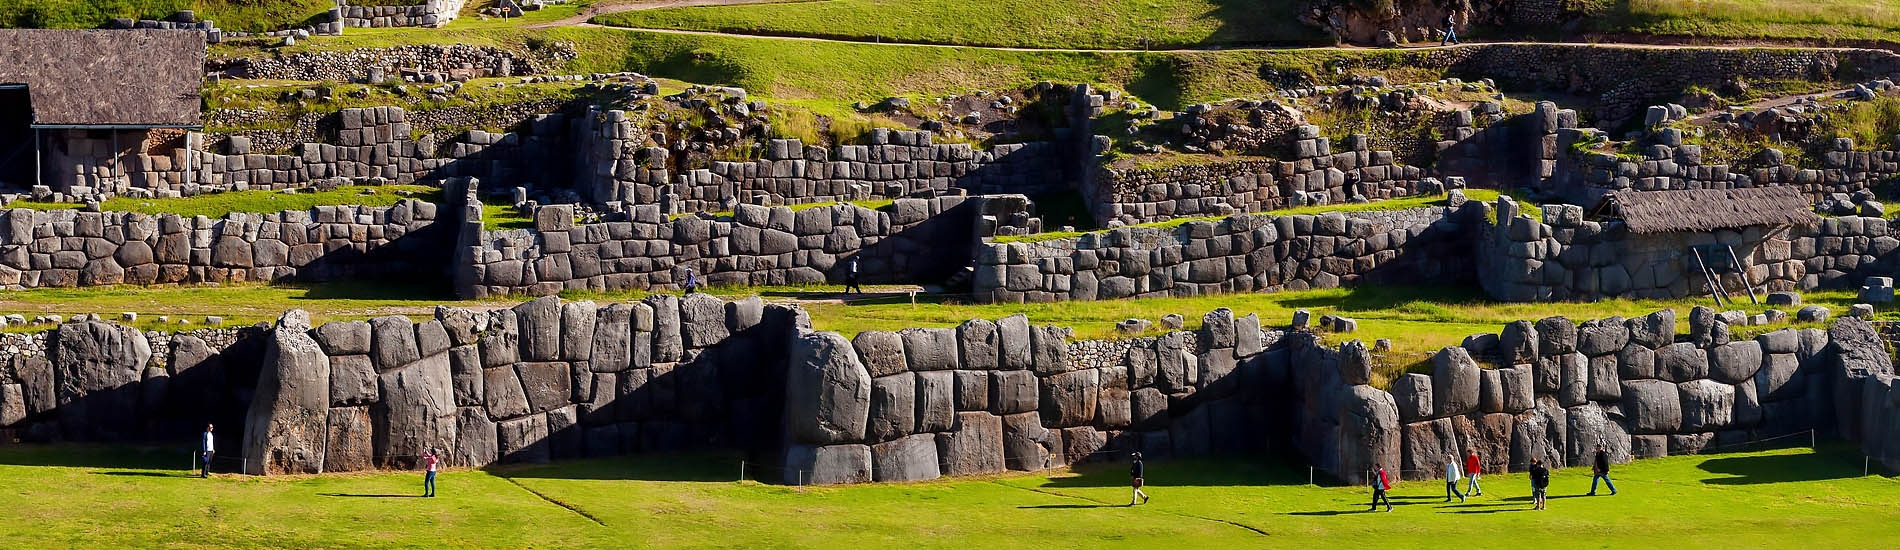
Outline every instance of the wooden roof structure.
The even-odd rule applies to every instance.
[[[204,32],[186,30],[68,30],[0,29],[0,86],[25,86],[30,95],[34,128],[143,128],[166,127],[193,128],[202,127],[201,94],[206,48]]]
[[[1797,187],[1784,185],[1751,188],[1645,191],[1622,190],[1609,193],[1605,199],[1631,232],[1641,234],[1706,231],[1776,225],[1809,225],[1819,221],[1807,196]]]

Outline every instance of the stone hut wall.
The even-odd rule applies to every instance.
[[[1725,245],[1733,249],[1741,270],[1721,272],[1719,281],[1731,297],[1747,296],[1745,284],[1755,286],[1757,292],[1833,288],[1857,288],[1866,277],[1891,274],[1900,267],[1900,240],[1890,234],[1888,219],[1854,216],[1824,219],[1814,226],[1756,227],[1701,233],[1630,234],[1620,223],[1584,221],[1581,208],[1573,206],[1547,206],[1541,221],[1516,213],[1516,204],[1504,200],[1498,208],[1500,224],[1482,224],[1477,245],[1480,280],[1490,296],[1507,301],[1584,300],[1607,298],[1675,298],[1710,294],[1709,286],[1689,248],[1694,245]]]
[[[1330,213],[1319,215],[1240,215],[1217,221],[1192,221],[1175,228],[1125,227],[1048,241],[987,244],[978,252],[973,295],[980,302],[1036,302],[1172,296],[1193,296],[1243,292],[1268,292],[1349,286],[1366,281],[1430,281],[1448,284],[1475,276],[1468,260],[1470,231],[1484,222],[1476,217],[1481,207],[1460,205],[1385,212]]]
[[[438,226],[437,205],[411,199],[390,207],[328,206],[269,214],[233,214],[223,219],[111,212],[45,211],[14,209],[0,211],[0,286],[17,288],[267,281],[318,281],[438,273],[444,273],[453,234],[450,226]]]
[[[331,10],[331,21],[341,22],[343,26],[357,28],[406,27],[440,27],[456,19],[467,0],[428,0],[422,4],[403,6],[357,6],[341,5]]]

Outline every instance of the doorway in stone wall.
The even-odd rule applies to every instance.
[[[27,190],[34,184],[35,153],[34,148],[34,132],[31,128],[32,116],[30,96],[25,86],[0,83],[0,189]]]

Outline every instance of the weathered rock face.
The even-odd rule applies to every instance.
[[[413,469],[426,450],[446,455],[455,447],[458,409],[455,404],[451,384],[452,377],[447,354],[438,354],[380,375],[380,399],[373,407],[376,431],[376,454],[381,467],[396,469]]]
[[[833,333],[806,333],[798,336],[792,347],[792,356],[786,382],[786,418],[793,436],[801,441],[819,444],[859,441],[864,438],[870,407],[872,379],[848,341]]]
[[[52,347],[48,356],[53,367],[46,380],[52,383],[58,405],[60,422],[68,436],[113,440],[124,438],[133,432],[139,400],[136,385],[152,355],[150,346],[144,335],[133,329],[95,321],[85,321],[62,324],[50,338]]]
[[[268,475],[292,473],[319,473],[324,471],[325,448],[330,435],[326,425],[329,418],[329,361],[316,341],[308,335],[309,325],[307,314],[299,310],[292,310],[279,319],[265,355],[265,360],[251,408],[246,420],[244,452],[244,472],[255,475]]]
[[[1462,347],[1447,347],[1439,351],[1433,358],[1433,385],[1434,411],[1441,416],[1463,414],[1477,410],[1479,404],[1480,378],[1478,365]]]
[[[1338,470],[1348,483],[1358,484],[1368,482],[1362,476],[1355,478],[1353,472],[1368,472],[1388,464],[1397,464],[1401,457],[1401,434],[1397,407],[1390,394],[1365,385],[1355,385],[1346,390],[1351,394],[1341,398],[1342,408],[1338,416],[1340,420],[1340,453]]]

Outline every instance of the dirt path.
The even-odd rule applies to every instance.
[[[631,11],[683,7],[716,6],[780,2],[785,0],[638,0],[616,1],[611,0],[603,5],[597,4],[588,8],[577,15],[558,20],[531,25],[527,28],[544,28],[587,24],[588,20],[596,16]]]

